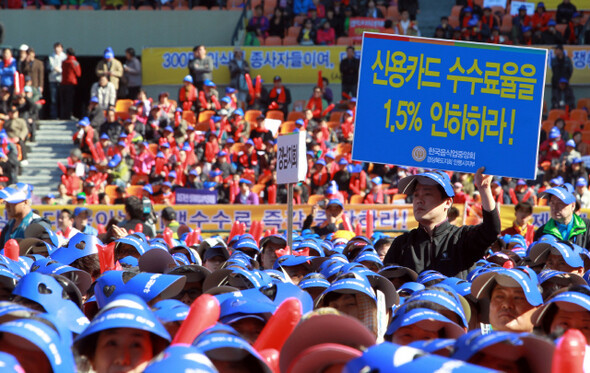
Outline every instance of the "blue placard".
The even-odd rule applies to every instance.
[[[175,190],[175,200],[176,204],[217,204],[217,192],[215,191],[204,190],[188,188],[179,188]]]
[[[354,160],[474,173],[480,166],[485,166],[488,174],[518,178],[535,179],[536,173],[547,56],[547,50],[478,43],[460,42],[438,39],[417,38],[371,33],[365,33],[363,37],[356,117],[352,156]]]

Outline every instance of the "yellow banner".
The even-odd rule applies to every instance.
[[[272,83],[274,76],[279,75],[285,84],[315,84],[318,79],[318,70],[322,70],[323,76],[329,79],[330,83],[340,83],[339,62],[346,54],[346,46],[331,47],[313,46],[270,46],[268,47],[243,47],[245,58],[250,64],[250,74],[253,80],[259,74],[266,83]],[[143,85],[160,85],[181,84],[183,79],[188,73],[188,63],[193,57],[192,48],[172,48],[146,48],[142,50]],[[228,65],[233,56],[234,47],[207,47],[208,55],[212,58],[215,68],[213,72],[213,81],[219,85],[228,85],[230,81]]]
[[[558,5],[559,5],[564,1],[562,0],[543,0],[543,2],[547,11],[553,11],[557,10]],[[575,5],[578,10],[578,11],[590,9],[590,2],[587,1],[589,0],[571,0],[571,3]],[[538,4],[539,1],[535,0],[534,1],[528,0],[521,0],[521,1]]]
[[[339,69],[340,60],[346,56],[345,46],[324,47],[320,46],[274,46],[272,47],[243,47],[245,54],[245,59],[250,63],[252,80],[259,74],[266,84],[271,84],[275,75],[280,75],[284,84],[316,84],[318,79],[318,71],[322,70],[322,76],[327,78],[332,84],[339,84],[341,80]],[[144,48],[142,54],[143,85],[180,85],[183,79],[188,73],[188,63],[193,57],[192,48],[188,47],[169,48]],[[565,46],[566,53],[572,59],[574,70],[570,83],[574,85],[581,84],[590,84],[590,46]],[[213,60],[214,65],[213,78],[216,84],[224,86],[229,85],[230,79],[228,65],[233,56],[234,47],[209,47],[208,54]],[[547,82],[551,81],[552,73],[549,62],[547,72]],[[553,46],[542,46],[549,49],[551,59],[553,55]]]
[[[177,205],[173,207],[177,214],[177,219],[181,224],[185,224],[192,228],[200,228],[204,231],[230,231],[232,223],[236,220],[245,223],[249,227],[252,221],[263,221],[265,229],[276,228],[283,230],[287,230],[287,205],[265,205],[255,206],[233,205]],[[366,222],[366,212],[369,210],[374,212],[374,230],[390,232],[410,230],[418,226],[412,214],[412,205],[358,205],[346,205],[345,209],[354,227],[359,222],[364,229]],[[95,227],[99,224],[106,225],[111,218],[116,217],[122,220],[125,216],[122,205],[109,206],[94,205],[86,207],[94,211],[89,223]],[[32,207],[39,212],[41,216],[49,219],[57,228],[57,218],[63,207],[72,210],[78,206],[59,206],[37,205]],[[311,211],[311,206],[301,205],[294,207],[294,231],[300,230],[306,217]],[[514,205],[502,205],[499,210],[503,229],[510,227],[514,219]],[[533,224],[538,227],[547,222],[550,216],[548,207],[534,207]],[[320,209],[316,215],[314,225],[322,222],[325,218],[324,211]],[[4,226],[8,222],[3,206],[0,211],[0,226]],[[167,206],[156,204],[155,209],[159,217],[161,210]],[[452,224],[462,225],[463,218],[459,216]],[[581,216],[587,217],[590,209],[581,210]],[[455,205],[462,215],[464,205]],[[159,220],[157,230],[163,229]]]

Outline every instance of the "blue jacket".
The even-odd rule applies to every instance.
[[[17,70],[16,58],[15,60],[13,57],[11,63],[7,66],[5,66],[4,61],[0,61],[0,82],[1,86],[6,86],[10,87],[14,85],[14,74]]]

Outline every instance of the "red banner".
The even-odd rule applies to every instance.
[[[383,32],[384,30],[385,19],[378,18],[358,17],[350,18],[349,27],[349,37],[352,37],[355,41],[359,41],[362,39],[362,35],[364,31],[373,32]]]

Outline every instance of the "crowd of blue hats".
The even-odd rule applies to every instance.
[[[17,254],[8,243],[0,256],[0,364],[4,371],[68,372],[79,371],[107,372],[109,367],[122,366],[148,372],[323,372],[329,369],[345,372],[378,371],[434,371],[452,366],[454,371],[473,372],[519,368],[515,371],[550,372],[557,339],[572,329],[579,329],[584,339],[590,337],[590,288],[587,283],[590,257],[586,249],[547,235],[527,247],[523,236],[502,236],[497,243],[502,249],[492,247],[463,280],[430,270],[420,272],[390,263],[384,266],[381,246],[390,244],[392,238],[378,232],[369,238],[341,230],[322,238],[308,230],[291,236],[292,248],[283,234],[269,234],[258,239],[249,234],[194,239],[190,232],[177,239],[151,238],[137,232],[104,244],[95,236],[79,233],[66,241],[56,239],[50,227],[33,223],[24,239],[18,241]],[[493,308],[499,290],[508,298],[517,289],[513,317]],[[568,312],[576,315],[575,320],[559,321]],[[4,193],[7,198],[17,198],[18,191]],[[526,310],[518,314],[518,302],[526,306]],[[31,246],[32,239],[43,243]]]

